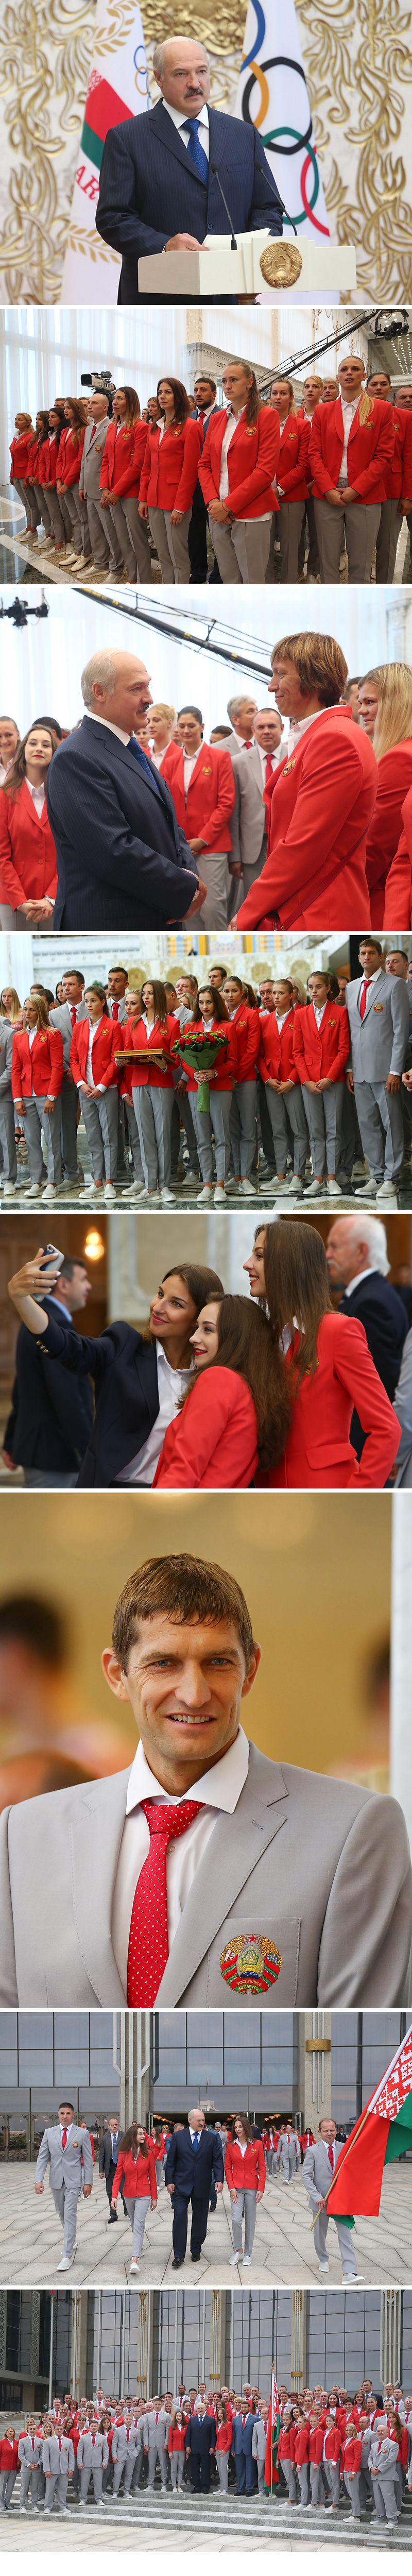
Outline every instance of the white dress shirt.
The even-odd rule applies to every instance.
[[[382,1272],[377,1271],[377,1265],[368,1265],[353,1277],[344,1290],[344,1295],[349,1298],[357,1287],[369,1276],[374,1275],[382,1276]]]
[[[362,976],[362,981],[358,991],[357,1008],[360,1017],[360,1005],[363,991],[366,987],[366,1007],[364,1015],[365,1017],[368,1006],[367,997],[367,988],[372,985],[374,981],[377,981],[382,972],[382,966],[381,962],[379,966],[370,977],[365,971]]]
[[[71,2137],[73,2126],[73,2119],[67,2125],[66,2132],[66,2143],[68,2143]],[[61,2142],[63,2137],[63,2132],[66,2124],[59,2122]]]
[[[184,110],[180,111],[164,99],[161,103],[174,124],[175,128],[180,134],[180,138],[184,147],[188,150],[189,134],[183,130],[186,122]],[[203,104],[201,110],[196,114],[196,123],[201,126],[201,133],[199,140],[207,158],[209,161],[209,122],[207,105]],[[190,122],[195,122],[191,117]]]
[[[316,722],[329,717],[332,714],[336,714],[336,707],[332,708],[318,708],[305,718],[299,720],[291,721],[289,731],[287,747],[288,758],[294,748],[299,747],[300,741],[306,730]]]
[[[186,1370],[172,1369],[160,1341],[156,1346],[156,1354],[159,1400],[159,1410],[147,1440],[116,1481],[147,1486],[152,1485],[167,1428],[177,1414],[180,1398],[187,1391],[193,1364]]]
[[[269,757],[273,771],[280,759],[284,759],[284,745],[279,745],[273,752],[267,753],[258,742],[256,746],[259,753],[262,775],[263,788],[265,787],[266,781],[266,762]]]
[[[93,1087],[96,1091],[103,1092],[104,1084],[94,1084],[94,1078],[92,1062],[92,1046],[94,1037],[98,1028],[101,1024],[103,1014],[101,1014],[98,1022],[93,1022],[89,1017],[89,1043],[86,1061],[85,1076],[79,1080],[77,1087],[80,1092],[87,1084]]]
[[[184,780],[184,790],[185,802],[187,802],[187,796],[191,778],[199,756],[202,745],[200,745],[198,749],[191,755],[184,754],[183,774]]]
[[[319,1030],[325,1013],[329,1006],[327,1001],[323,1006],[316,1006],[313,1002],[312,1004],[317,1027]]]
[[[37,784],[31,783],[26,775],[25,782],[37,815],[39,820],[41,819],[45,803],[45,790],[43,780]]]
[[[131,739],[130,731],[126,732],[117,726],[109,722],[106,717],[99,716],[94,709],[86,708],[85,712],[89,718],[99,724],[103,725],[106,730],[111,730],[118,739],[127,747]]]
[[[178,1840],[168,1844],[166,1862],[168,1946],[170,1950],[195,1877],[219,1813],[234,1814],[248,1772],[249,1742],[241,1726],[234,1742],[223,1756],[195,1784],[190,1794],[200,1804],[201,1812]],[[169,1794],[161,1788],[150,1769],[140,1741],[129,1777],[125,1818],[114,1891],[111,1928],[112,1945],[124,1993],[127,1987],[127,1967],[130,1927],[136,1885],[150,1848],[149,1828],[140,1803],[143,1797],[171,1803]],[[174,1806],[183,1802],[173,1798]]]
[[[229,498],[229,483],[227,461],[228,448],[237,426],[237,421],[229,400],[225,406],[228,416],[222,442],[220,469],[219,498],[224,499]],[[238,420],[244,416],[246,404],[238,415]]]
[[[277,1025],[280,1032],[285,1020],[289,1015],[291,1005],[289,1004],[286,1009],[281,1013],[276,1009],[275,1014]],[[260,1016],[265,1017],[270,1014],[265,1013]]]
[[[347,483],[348,479],[348,470],[347,453],[348,441],[353,420],[359,404],[361,397],[357,396],[355,401],[351,402],[344,401],[341,393],[341,403],[344,437],[344,444],[338,481],[338,488]]]

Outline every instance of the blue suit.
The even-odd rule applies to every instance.
[[[254,2493],[257,2486],[258,2478],[257,2465],[252,2455],[252,2441],[254,2425],[257,2420],[256,2412],[247,2415],[243,2429],[241,2449],[245,2464],[245,2490],[247,2494]]]
[[[198,2259],[206,2235],[212,2175],[223,2182],[224,2169],[222,2148],[217,2133],[204,2130],[200,2132],[198,2146],[193,2148],[189,2127],[172,2135],[168,2152],[165,2171],[165,2184],[174,2183],[172,2203],[173,2215],[173,2252],[176,2263],[183,2263],[186,2250],[189,2200],[192,2206],[192,2220],[190,2250],[193,2257]]]
[[[127,304],[154,299],[139,295],[137,262],[141,257],[162,252],[168,239],[184,231],[202,243],[208,233],[229,233],[228,221],[212,165],[218,169],[236,232],[260,230],[267,226],[272,234],[281,234],[283,208],[255,126],[209,108],[209,164],[207,181],[199,177],[177,130],[162,101],[147,113],[110,129],[104,145],[96,220],[97,231],[123,258],[118,300]],[[163,303],[167,296],[167,265],[163,294],[155,300]]]
[[[48,816],[56,847],[58,886],[54,914],[54,927],[68,929],[153,930],[183,921],[198,888],[197,866],[177,821],[168,785],[149,761],[141,767],[129,747],[109,728],[85,714],[81,726],[57,748],[49,768],[46,791]]]
[[[55,1368],[58,1387],[65,1372],[69,1402],[72,1398],[73,1375],[77,1386],[83,1379],[89,1397],[89,1379],[93,1378],[95,1389],[95,1413],[93,1422],[90,1404],[88,1444],[83,1457],[78,1480],[84,1486],[111,1487],[145,1444],[159,1412],[159,1396],[156,1348],[145,1341],[138,1331],[124,1320],[114,1321],[96,1338],[79,1333],[48,1305],[48,1325],[40,1343],[32,1345],[49,1359],[48,1382],[52,1389]]]
[[[201,2422],[197,2416],[191,2418],[185,2436],[185,2451],[190,2457],[192,2485],[195,2492],[210,2491],[210,2459],[216,2448],[216,2425],[214,2417],[209,2417],[205,2414]]]

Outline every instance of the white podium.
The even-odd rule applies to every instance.
[[[324,299],[331,304],[351,304],[356,296],[356,259],[353,247],[343,248],[320,238],[313,241],[308,236],[296,237],[285,226],[283,241],[290,247],[299,249],[302,262],[300,274],[293,286],[269,286],[260,268],[260,258],[273,239],[267,231],[238,234],[236,251],[231,249],[228,235],[213,235],[195,252],[169,252],[141,258],[138,263],[139,291],[166,299],[220,301],[229,297],[264,296],[272,302],[305,304],[319,303]]]

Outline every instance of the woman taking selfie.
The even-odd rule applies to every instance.
[[[272,1469],[282,1457],[289,1420],[289,1394],[283,1364],[263,1312],[251,1327],[251,1310],[246,1299],[238,1295],[209,1300],[200,1313],[191,1338],[195,1369],[179,1413],[167,1431],[154,1479],[154,1487],[240,1489],[250,1487],[259,1466],[263,1481],[272,1481]]]
[[[150,1323],[141,1333],[123,1319],[113,1320],[97,1338],[79,1334],[52,1302],[49,1309],[42,1299],[52,1299],[58,1273],[41,1249],[9,1282],[9,1295],[27,1329],[41,1341],[51,1359],[58,1359],[68,1370],[93,1379],[95,1388],[95,1414],[90,1443],[83,1459],[79,1479],[80,1485],[105,1487],[130,1485],[150,1489],[161,1450],[166,1426],[176,1412],[192,1368],[191,1338],[198,1315],[209,1297],[224,1297],[221,1279],[213,1270],[189,1263],[164,1275],[150,1301]]]
[[[268,1475],[259,1467],[257,1481],[277,1487],[382,1488],[390,1475],[399,1445],[399,1425],[371,1357],[362,1323],[332,1308],[324,1244],[316,1229],[297,1220],[280,1219],[278,1223],[257,1229],[253,1251],[246,1264],[252,1297],[258,1299],[271,1324],[277,1350],[282,1349],[291,1403],[290,1425],[283,1456]],[[360,1461],[350,1439],[351,1417],[355,1408],[365,1437]]]

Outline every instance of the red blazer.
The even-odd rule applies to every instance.
[[[187,1399],[183,1410],[167,1428],[152,1487],[240,1490],[249,1487],[255,1475],[258,1461],[256,1415],[252,1396],[245,1382],[234,1370],[219,1367],[203,1372]]]
[[[309,2460],[319,2465],[323,2455],[323,2448],[324,2434],[320,2423],[317,2428],[312,2428],[309,2437]]]
[[[350,2440],[344,2440],[342,2447],[342,2467],[346,2472],[351,2473],[358,2471],[361,2465],[362,2446],[362,2442],[361,2438],[350,2437]]]
[[[41,818],[37,814],[26,780],[24,780],[15,798],[7,795],[7,782],[0,796],[0,901],[16,910],[27,899],[49,897],[54,900],[57,890],[57,870],[55,845],[51,831],[45,801]]]
[[[12,1089],[13,1099],[29,1098],[33,1095],[57,1099],[61,1089],[63,1066],[63,1041],[60,1031],[50,1027],[36,1031],[32,1048],[30,1049],[28,1031],[24,1029],[16,1031],[13,1039],[12,1062]]]
[[[266,405],[262,405],[255,425],[248,429],[243,415],[238,421],[227,454],[230,509],[235,517],[246,519],[263,516],[270,511],[278,510],[278,499],[273,487],[280,451],[280,427],[278,414]],[[224,433],[229,415],[227,409],[215,411],[211,417],[205,439],[199,471],[199,479],[206,504],[219,496],[221,454]]]
[[[260,1015],[257,1002],[255,1008],[252,1002],[239,1002],[230,1027],[235,1030],[237,1054],[237,1082],[255,1082],[256,1072],[260,1043]]]
[[[55,487],[58,468],[58,460],[61,444],[61,432],[56,433],[52,432],[49,438],[49,471],[48,480],[51,485]]]
[[[207,1034],[212,1037],[217,1033],[223,1032],[225,1039],[225,1052],[221,1049],[219,1055],[216,1077],[212,1085],[212,1091],[232,1090],[238,1076],[238,1053],[234,1023],[222,1023],[216,1019],[212,1021]],[[180,1063],[185,1067],[185,1039],[189,1043],[192,1036],[205,1034],[202,1019],[199,1015],[185,1030],[179,1031],[180,1045]],[[187,1066],[189,1092],[196,1092],[197,1086],[194,1072],[191,1066]]]
[[[368,422],[361,428],[359,421],[359,405],[352,421],[347,447],[347,480],[359,499],[370,504],[383,503],[386,496],[385,475],[394,453],[394,433],[392,409],[388,403],[371,399],[371,410]],[[344,445],[344,435],[340,395],[334,404],[318,403],[312,417],[309,458],[313,479],[313,497],[320,497],[332,489],[337,489]]]
[[[147,439],[147,424],[139,419],[132,425],[121,425],[117,436],[117,422],[110,421],[102,455],[100,477],[100,489],[112,492],[114,498],[119,498],[123,493],[131,497],[139,496],[141,474]]]
[[[33,431],[27,430],[23,433],[14,435],[10,444],[11,465],[10,478],[11,483],[18,479],[25,479],[26,472],[33,435]]]
[[[291,1427],[286,1452],[269,1481],[275,1487],[374,1489],[383,1487],[393,1465],[400,1442],[400,1427],[369,1352],[363,1324],[339,1312],[327,1312],[322,1320],[317,1337],[317,1367],[314,1375],[305,1374],[293,1406]],[[360,1463],[350,1442],[351,1415],[355,1407],[366,1435]],[[259,1474],[258,1484],[265,1481]]]
[[[50,443],[48,435],[41,440],[38,454],[38,458],[36,468],[36,479],[41,486],[48,485],[50,479]]]
[[[0,2473],[7,2473],[14,2469],[18,2469],[19,2463],[18,2440],[16,2439],[11,2442],[5,2435],[0,2440]]]
[[[57,461],[55,479],[63,480],[67,442],[69,437],[69,428],[68,424],[64,423],[60,431],[56,435]]]
[[[355,920],[361,930],[370,927],[369,895],[366,880],[366,838],[376,799],[377,767],[369,739],[339,707],[327,711],[307,729],[295,750],[275,771],[270,810],[267,857],[261,874],[237,912],[237,922],[240,929],[260,926],[349,930]]]
[[[317,1081],[324,1076],[330,1076],[333,1082],[342,1083],[345,1078],[345,1070],[350,1050],[350,1037],[349,1022],[346,1007],[337,1009],[332,1000],[326,1003],[323,1021],[318,1029],[312,1002],[306,1006],[297,1008],[294,1017],[293,1049],[300,1082],[305,1083],[306,1079]]]
[[[135,2162],[130,2150],[119,2149],[111,2198],[117,2198],[121,2184],[126,2198],[134,2199],[147,2196],[149,2190],[152,2201],[157,2201],[157,2187],[155,2161],[151,2148],[145,2158],[140,2148]]]
[[[277,483],[280,500],[283,492],[285,501],[301,502],[307,498],[309,484],[308,469],[310,430],[310,424],[301,411],[290,413],[281,430],[280,447],[277,471]]]
[[[179,2453],[184,2452],[185,2446],[185,2431],[183,2427],[173,2429],[169,2424],[168,2441],[168,2451],[170,2456],[175,2452]]]
[[[231,851],[232,847],[229,820],[235,801],[235,780],[231,758],[227,752],[204,743],[200,749],[190,779],[186,804],[184,792],[184,752],[172,741],[167,747],[161,769],[171,792],[178,822],[187,838],[195,838],[202,832],[207,850]]]
[[[174,1041],[180,1039],[180,1024],[172,1015],[168,1015],[166,1024],[155,1022],[148,1038],[144,1020],[123,1023],[121,1041],[125,1049],[132,1047],[136,1049],[143,1048],[147,1050],[147,1065],[137,1062],[135,1067],[131,1066],[131,1084],[133,1088],[148,1084],[153,1088],[158,1087],[169,1090],[173,1088],[173,1072],[169,1061],[167,1072],[163,1072],[159,1064],[150,1061],[150,1050],[161,1046],[165,1057],[169,1060],[171,1046]],[[117,1023],[117,1045],[119,1045],[119,1028]]]
[[[216,2451],[224,2454],[228,2454],[230,2450],[232,2442],[232,2416],[223,2424],[219,2424],[217,2428],[216,2441]]]
[[[225,2157],[225,2177],[229,2187],[263,2191],[265,2187],[266,2171],[262,2143],[260,2139],[253,2139],[247,2144],[245,2156],[242,2156],[239,2143],[235,2139],[227,2142]]]
[[[25,477],[25,481],[30,483],[37,478],[38,472],[38,462],[42,444],[42,437],[35,434],[31,442],[29,447]]]
[[[71,487],[79,482],[85,431],[81,428],[80,435],[75,434],[76,441],[74,445],[74,433],[68,428],[65,438],[64,457],[59,455],[59,478],[65,487]]]
[[[282,2428],[280,2435],[278,2447],[278,2459],[294,2461],[295,2455],[295,2425],[288,2428]]]
[[[296,1085],[299,1079],[293,1051],[294,1035],[294,1011],[292,1006],[283,1021],[281,1030],[278,1029],[275,1011],[271,1012],[260,1024],[260,1045],[258,1061],[258,1069],[265,1083],[269,1074],[280,1081],[291,1081]]]
[[[402,810],[404,801],[412,787],[412,736],[386,751],[378,761],[378,781],[376,803],[367,838],[366,857],[366,872],[370,898],[372,926],[381,929],[384,923],[386,887],[391,864],[395,860],[402,828]],[[393,926],[400,927],[398,918]]]
[[[403,501],[410,500],[412,496],[412,416],[407,409],[403,409],[401,401],[390,406],[391,418],[394,428],[394,450],[391,464],[386,468],[385,481],[386,497],[397,497]]]
[[[297,2467],[307,2462],[309,2458],[309,2442],[310,2436],[308,2423],[304,2426],[299,2426],[295,2434],[294,2460]]]
[[[199,424],[189,417],[179,429],[174,426],[165,430],[160,439],[160,424],[147,432],[145,454],[141,472],[140,499],[149,505],[171,512],[175,507],[184,513],[191,508],[198,471],[201,448],[201,435]]]
[[[117,1070],[115,1060],[116,1051],[120,1052],[122,1044],[122,1030],[104,1014],[92,1036],[92,1071],[95,1086],[114,1087],[117,1083]],[[90,1039],[90,1028],[88,1018],[77,1023],[73,1031],[70,1049],[70,1066],[76,1085],[86,1080],[86,1065]]]
[[[341,2441],[339,2427],[335,2424],[333,2432],[330,2430],[325,2432],[325,2457],[338,2465],[340,2460],[341,2446]]]
[[[384,928],[406,932],[412,928],[412,787],[406,796],[402,811],[402,821],[403,825],[397,851],[389,869],[385,891]]]

